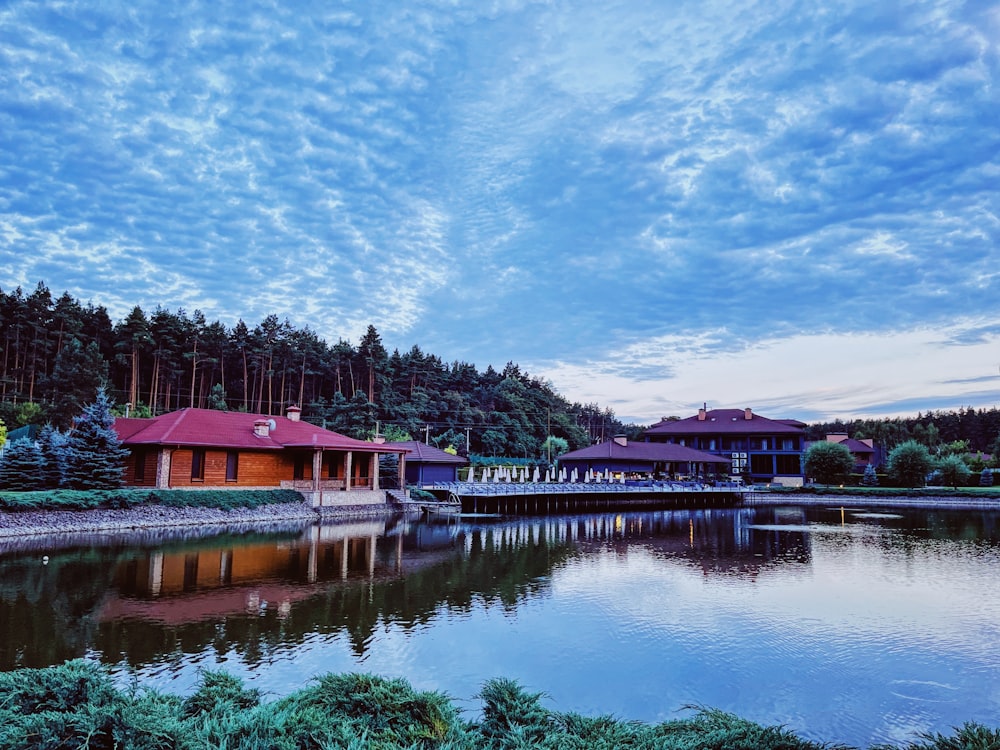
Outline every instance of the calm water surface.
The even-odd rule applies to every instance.
[[[682,717],[691,703],[720,708],[766,724],[782,724],[811,739],[856,745],[913,740],[918,731],[943,731],[969,720],[1000,726],[1000,513],[977,511],[886,510],[831,506],[667,511],[492,519],[435,524],[399,519],[263,529],[201,537],[175,532],[129,538],[7,543],[0,547],[0,669],[48,665],[83,656],[110,666],[122,684],[132,680],[180,695],[192,691],[201,668],[226,668],[273,698],[297,690],[312,676],[326,672],[365,671],[406,678],[418,689],[444,690],[475,715],[477,689],[491,676],[513,677],[557,710],[657,722]]]

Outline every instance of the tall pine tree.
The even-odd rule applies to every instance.
[[[85,407],[82,415],[78,417],[67,441],[64,485],[72,489],[113,489],[123,486],[124,461],[129,451],[122,447],[119,437],[113,428],[114,418],[111,412],[112,404],[104,389],[99,388],[95,401]]]

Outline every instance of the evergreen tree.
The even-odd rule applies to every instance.
[[[16,440],[4,450],[3,458],[0,462],[0,489],[11,491],[29,491],[39,489],[39,477],[43,461],[38,445],[34,441],[26,440]]]
[[[873,487],[878,486],[878,477],[874,466],[870,464],[865,466],[864,474],[862,478],[861,485],[867,487]]]
[[[994,482],[994,475],[991,469],[987,467],[984,467],[980,475],[979,485],[985,487],[989,486],[993,486]]]
[[[39,489],[55,489],[62,486],[67,452],[67,436],[50,424],[46,424],[39,433],[38,442],[42,463],[39,475]]]
[[[111,412],[111,403],[105,391],[101,387],[94,402],[85,407],[83,413],[77,420],[67,442],[64,482],[65,486],[74,489],[112,489],[122,486],[123,462],[129,451],[122,447],[119,437],[113,428],[114,418]]]
[[[85,347],[76,338],[70,338],[56,357],[51,377],[53,396],[53,405],[50,412],[56,425],[69,426],[74,416],[80,413],[87,401],[107,379],[108,372],[107,365],[96,344],[92,342]]]

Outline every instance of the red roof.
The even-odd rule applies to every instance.
[[[784,420],[773,420],[751,413],[751,419],[746,419],[746,409],[715,409],[706,411],[704,420],[699,419],[698,415],[675,421],[664,420],[645,430],[644,434],[654,436],[667,435],[685,436],[695,434],[738,434],[742,435],[753,434],[801,434],[804,430]]]
[[[387,446],[405,449],[407,453],[405,461],[415,463],[434,463],[466,465],[469,461],[465,458],[451,454],[445,451],[418,441],[403,441],[399,442],[384,443]]]
[[[730,459],[674,444],[666,443],[635,442],[629,441],[622,445],[613,439],[599,444],[563,454],[559,457],[559,461],[592,460],[598,459],[631,460],[653,462],[720,463],[730,464]]]
[[[404,453],[403,449],[354,439],[308,423],[277,416],[188,408],[151,418],[117,418],[114,427],[124,445],[152,445],[214,447],[229,449],[280,450],[290,448],[317,448],[382,453]],[[255,435],[255,421],[268,421],[268,436]]]

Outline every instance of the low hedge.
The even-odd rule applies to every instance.
[[[185,699],[138,687],[117,688],[105,670],[90,662],[78,660],[42,669],[22,669],[0,675],[0,747],[23,750],[59,748],[127,748],[131,750],[205,750],[224,747],[233,750],[320,750],[324,748],[351,750],[527,750],[618,750],[817,750],[847,747],[805,740],[781,726],[763,726],[723,711],[694,707],[692,717],[653,724],[623,720],[608,715],[593,717],[550,710],[542,704],[543,694],[527,692],[514,680],[496,679],[486,682],[477,697],[482,706],[479,718],[466,722],[453,699],[438,691],[416,691],[407,681],[364,674],[326,674],[295,693],[274,701],[263,701],[259,690],[246,688],[240,679],[222,672],[204,671],[196,691]],[[900,746],[880,745],[871,749],[944,750],[993,750],[1000,747],[1000,731],[968,722],[950,735],[926,734]]]
[[[147,505],[158,505],[168,507],[190,507],[224,509],[251,508],[274,504],[301,503],[305,500],[300,493],[294,490],[173,490],[128,488],[112,490],[57,490],[22,492],[0,492],[0,509],[11,512],[67,510],[123,509]]]

